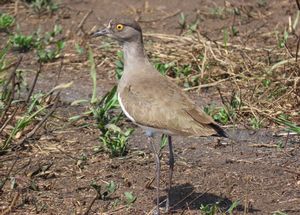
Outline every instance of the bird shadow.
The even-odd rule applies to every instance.
[[[226,197],[222,197],[208,192],[202,193],[196,192],[192,184],[188,183],[184,184],[173,186],[171,190],[170,205],[170,212],[173,212],[185,210],[200,210],[200,208],[211,207],[215,206],[224,213],[227,212],[234,203],[233,201]],[[161,207],[165,207],[166,201],[167,196],[160,196]],[[252,213],[260,211],[260,210],[254,208],[251,206],[247,208],[247,213]],[[245,207],[239,204],[233,209],[239,211],[245,211]],[[156,202],[156,200],[153,201]]]

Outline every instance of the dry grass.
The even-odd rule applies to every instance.
[[[265,121],[265,126],[271,121],[281,116],[289,116],[291,121],[299,122],[300,90],[300,77],[299,62],[296,61],[296,53],[292,58],[290,50],[276,47],[254,48],[255,47],[236,45],[227,43],[226,46],[221,42],[217,42],[211,41],[198,33],[193,35],[185,36],[178,36],[174,35],[145,33],[146,42],[146,49],[151,59],[158,59],[164,63],[173,63],[178,66],[187,65],[192,65],[192,73],[187,78],[191,80],[199,77],[199,85],[183,89],[186,91],[196,91],[200,93],[202,88],[217,87],[220,91],[224,105],[228,106],[229,101],[232,96],[237,96],[241,103],[240,107],[236,110],[238,117],[234,120],[237,122],[248,122],[252,118],[260,119]],[[98,58],[101,61],[106,58],[114,58],[119,47],[112,43],[109,51],[100,49],[96,49]],[[113,68],[114,64],[107,64],[106,66]],[[177,80],[180,84],[183,80]]]

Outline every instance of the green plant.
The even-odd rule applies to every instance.
[[[115,63],[115,67],[116,79],[119,80],[121,79],[123,72],[124,67],[123,58],[123,53],[122,51],[118,51],[117,54],[117,59]]]
[[[192,76],[192,72],[194,71],[191,64],[176,65],[174,62],[167,63],[163,63],[158,61],[159,62],[154,63],[155,68],[163,75],[167,75],[167,74],[173,77],[175,77],[181,80],[183,80],[183,84],[185,88],[192,87],[190,86],[195,86],[199,85],[199,77],[198,75]]]
[[[193,33],[197,31],[199,23],[199,22],[198,18],[196,21],[188,25],[188,29],[190,33]]]
[[[7,62],[6,64],[6,56],[10,48],[10,44],[8,43],[4,48],[0,50],[0,84],[4,82],[4,77],[5,75],[4,70],[6,66]]]
[[[60,57],[61,55],[62,50],[64,49],[65,43],[62,39],[57,39],[57,37],[61,35],[63,30],[61,26],[59,25],[55,25],[52,31],[48,32],[47,32],[43,35],[39,35],[37,32],[36,46],[37,50],[37,54],[39,61],[44,63],[51,62]]]
[[[168,71],[173,69],[171,68],[174,68],[175,64],[173,62],[169,63],[166,63],[156,62],[154,65],[157,70],[163,75],[167,75]]]
[[[12,43],[12,48],[18,51],[22,52],[26,52],[35,47],[35,40],[33,35],[28,35],[18,34],[14,34],[10,39],[11,45]]]
[[[102,200],[108,200],[106,199],[116,191],[117,187],[114,181],[110,181],[104,188],[102,191],[102,186],[97,184],[96,182],[92,182],[90,185],[97,193],[98,198]]]
[[[160,145],[160,150],[161,150],[167,145],[168,141],[168,136],[164,134],[163,134],[161,138]]]
[[[117,187],[114,181],[110,181],[107,185],[106,187],[108,192],[108,193],[112,194],[113,193],[116,191]]]
[[[254,117],[250,118],[250,124],[253,129],[259,129],[261,128],[263,124],[261,123],[264,121],[258,118],[260,117],[256,116],[252,116]]]
[[[13,138],[19,133],[25,130],[28,126],[32,124],[32,123],[38,116],[43,115],[44,112],[47,107],[48,106],[45,106],[41,105],[41,101],[43,96],[43,94],[37,94],[33,96],[32,97],[28,107],[27,112],[19,119],[17,121],[12,131],[9,136],[3,144],[3,145],[0,146],[0,151],[6,150],[10,144]]]
[[[284,48],[289,36],[289,35],[288,31],[284,30],[282,37],[281,35],[280,37],[277,31],[276,35],[278,43],[278,47],[280,48]]]
[[[39,48],[37,51],[37,54],[39,61],[45,63],[50,62],[60,57],[61,52],[63,49],[65,45],[64,41],[57,41],[54,48],[50,48],[46,49]]]
[[[240,205],[240,201],[236,200],[238,201],[234,201],[226,212],[230,214],[231,215],[233,215],[233,211]]]
[[[186,15],[182,12],[181,11],[179,18],[179,22],[178,20],[181,29],[185,29],[186,27]]]
[[[124,131],[121,130],[121,128],[113,124],[109,124],[104,127],[106,127],[106,131],[104,135],[100,136],[100,140],[101,140],[106,149],[108,149],[111,155],[111,156],[115,157],[118,156],[122,156],[126,154],[126,148],[128,140],[133,131],[132,127]]]
[[[294,132],[298,134],[300,134],[300,126],[290,121],[286,118],[282,116],[281,116],[278,118],[273,120],[276,122],[285,126],[287,127],[285,128],[289,131]]]
[[[114,110],[120,107],[117,96],[117,88],[116,86],[111,90],[98,102],[96,98],[96,72],[94,59],[93,54],[91,50],[89,50],[89,60],[91,67],[91,75],[93,82],[93,95],[91,100],[91,104],[94,104],[91,110],[97,122],[98,128],[101,130],[102,134],[100,137],[100,139],[105,149],[113,156],[123,156],[125,153],[128,140],[129,137],[134,130],[130,128],[123,131],[118,125],[119,121],[124,117],[122,113],[115,115],[113,113]],[[122,76],[121,71],[116,71],[117,78]],[[120,66],[123,66],[122,61],[120,60],[115,63],[120,63]],[[121,58],[123,54],[119,54],[119,58]]]
[[[96,76],[96,68],[94,59],[93,54],[91,49],[89,49],[88,56],[89,61],[91,68],[91,72],[90,72],[93,83],[93,89],[92,98],[90,102],[91,105],[90,110],[84,113],[85,115],[92,114],[96,120],[97,126],[101,132],[100,140],[102,144],[100,147],[96,147],[94,151],[99,152],[104,150],[110,153],[111,156],[121,156],[125,155],[128,139],[133,131],[133,128],[127,128],[123,130],[119,125],[124,116],[122,112],[118,114],[115,113],[116,109],[120,108],[117,96],[117,87],[115,86],[105,95],[104,95],[100,101],[96,97],[96,91],[97,87]],[[116,62],[117,66],[116,73],[117,78],[121,78],[123,70],[122,54],[120,51],[118,54],[119,59]],[[88,101],[84,100],[80,100],[72,103],[72,104],[85,103]],[[82,117],[80,116],[74,116],[69,120],[76,120]]]
[[[180,78],[182,77],[186,77],[191,74],[192,70],[192,66],[189,64],[185,64],[185,65],[174,67],[175,76]]]
[[[52,13],[58,9],[58,5],[51,0],[24,0],[25,2],[29,4],[29,5],[35,13],[40,14],[45,13],[43,12],[48,12]]]
[[[108,93],[102,97],[101,101],[97,102],[92,109],[92,112],[97,122],[98,128],[102,131],[100,132],[105,133],[107,129],[105,126],[109,124],[115,124],[121,120],[122,115],[117,115],[117,116],[112,113],[113,111],[114,110],[120,107],[118,101],[117,94],[116,92],[117,88],[115,85]]]
[[[226,49],[228,44],[229,38],[229,34],[227,28],[224,28],[223,31],[223,40],[224,46]]]
[[[82,47],[77,43],[75,43],[75,49],[79,55],[80,55],[84,54],[85,50],[83,47]]]
[[[204,111],[209,115],[213,117],[214,120],[224,125],[228,123],[230,120],[230,115],[227,111],[225,107],[217,107],[213,104],[205,107],[204,106]]]
[[[271,83],[271,80],[269,79],[263,79],[262,82],[263,86],[266,88],[270,87]]]
[[[215,215],[219,212],[222,212],[220,211],[219,202],[218,202],[214,204],[209,204],[205,205],[201,204],[200,209],[201,214],[206,215]]]
[[[225,8],[223,7],[212,7],[214,8],[210,8],[210,13],[213,17],[220,18],[224,18]]]
[[[134,130],[130,128],[124,131],[117,125],[123,117],[122,113],[116,115],[112,113],[115,109],[119,108],[119,105],[116,92],[117,87],[116,86],[104,96],[100,102],[96,103],[92,110],[93,115],[97,122],[98,127],[102,133],[100,139],[105,149],[113,156],[121,156],[125,155],[126,151],[127,142],[129,137]]]
[[[0,14],[0,30],[5,30],[5,32],[8,28],[12,27],[15,21],[14,17],[9,15],[10,14],[2,13],[4,14]]]
[[[204,111],[209,115],[213,117],[213,119],[220,123],[224,125],[236,119],[237,115],[237,113],[241,107],[243,105],[239,96],[234,93],[233,93],[230,100],[228,101],[222,101],[224,102],[224,106],[222,107],[217,107],[216,105],[212,104],[205,107],[204,106]]]
[[[138,197],[134,196],[132,192],[124,192],[125,197],[127,205],[129,205],[135,202],[137,198]]]

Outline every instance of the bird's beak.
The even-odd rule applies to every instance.
[[[97,30],[97,31],[90,34],[90,36],[94,38],[95,37],[97,37],[107,35],[111,33],[110,28],[107,27],[101,30]]]

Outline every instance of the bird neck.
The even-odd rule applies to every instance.
[[[144,50],[143,40],[137,40],[135,41],[126,42],[123,44],[124,60],[124,69],[146,64],[149,64],[149,62]]]

